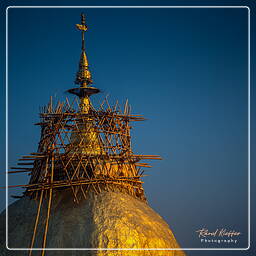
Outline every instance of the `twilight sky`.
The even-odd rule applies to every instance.
[[[8,107],[9,129],[9,166],[15,166],[19,157],[36,151],[40,134],[40,128],[32,124],[38,121],[39,106],[45,105],[52,94],[56,100],[69,96],[63,92],[74,86],[74,80],[78,65],[80,50],[80,34],[75,28],[75,24],[80,22],[80,12],[85,13],[89,29],[86,33],[86,49],[95,87],[101,89],[102,93],[91,98],[95,105],[108,94],[111,100],[123,103],[128,98],[134,114],[143,114],[148,120],[134,124],[132,132],[132,145],[135,153],[150,154],[158,154],[164,157],[162,161],[152,161],[153,168],[149,169],[144,186],[149,203],[169,224],[182,247],[209,247],[213,245],[200,243],[196,230],[205,227],[209,229],[223,228],[242,231],[239,243],[230,247],[247,247],[248,208],[248,8],[193,8],[164,8],[159,9],[137,8],[115,9],[111,8],[23,9],[9,9],[8,16],[9,53],[8,58],[9,66],[8,79],[9,103]],[[25,184],[28,180],[26,174],[10,175],[10,185]],[[1,190],[0,211],[5,208],[4,194]],[[4,170],[5,157],[1,154],[0,160]],[[19,194],[21,190],[11,189],[10,194]],[[4,174],[1,174],[1,184],[4,185]],[[1,50],[1,58],[5,58],[5,53]],[[224,247],[224,245],[213,244],[217,247]],[[5,131],[0,130],[2,138]],[[2,127],[5,120],[1,119]]]

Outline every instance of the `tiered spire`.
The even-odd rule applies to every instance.
[[[88,59],[87,58],[85,50],[85,41],[84,36],[85,30],[86,32],[88,28],[85,22],[85,15],[81,13],[81,24],[76,24],[76,27],[81,31],[82,39],[82,43],[81,50],[82,50],[79,63],[79,69],[77,73],[76,74],[75,84],[77,84],[81,86],[78,88],[73,88],[68,90],[68,92],[74,94],[80,98],[80,110],[83,112],[88,112],[90,107],[90,103],[89,96],[90,96],[99,92],[100,90],[94,87],[90,86],[93,83],[91,73],[89,69]]]
[[[93,83],[92,80],[91,74],[89,68],[88,62],[85,50],[85,41],[84,36],[85,30],[86,32],[88,28],[85,22],[85,18],[84,14],[81,14],[81,24],[76,24],[76,27],[81,31],[82,39],[82,46],[81,48],[82,52],[80,57],[79,68],[78,73],[77,71],[75,83],[80,85],[82,87],[86,87],[91,84]]]

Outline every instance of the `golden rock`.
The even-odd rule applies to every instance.
[[[49,224],[49,230],[46,248],[87,248],[88,250],[60,251],[46,251],[46,256],[64,256],[68,255],[81,256],[89,255],[102,256],[122,255],[127,256],[147,256],[151,255],[158,256],[185,256],[183,250],[146,250],[144,249],[163,248],[179,248],[179,245],[167,223],[146,203],[127,194],[116,191],[112,192],[103,191],[98,194],[92,192],[88,194],[88,199],[83,201],[76,205],[70,196],[69,191],[55,193],[53,197],[53,205],[51,218]],[[33,232],[33,221],[36,214],[38,201],[22,198],[9,206],[9,214],[8,218],[9,232],[8,237],[9,242],[8,246],[12,248],[28,248]],[[5,211],[0,216],[0,255],[7,255],[20,256],[27,255],[28,251],[14,251],[10,252],[5,249]],[[38,228],[38,234],[35,243],[34,248],[41,247],[41,242],[43,234],[44,221],[47,207],[43,207],[43,211]],[[41,251],[33,251],[33,255],[40,255]],[[93,248],[100,248],[100,250],[90,250]]]

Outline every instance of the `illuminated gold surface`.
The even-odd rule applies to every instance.
[[[82,87],[86,87],[87,85],[92,84],[92,77],[89,68],[88,60],[86,54],[84,50],[83,50],[80,56],[79,67],[79,69],[76,75],[76,83],[81,85]]]
[[[94,130],[92,120],[91,122],[81,123],[83,124],[78,124],[79,128],[79,133],[73,133],[71,136],[71,144],[73,148],[73,150],[77,152],[78,153],[82,153],[88,155],[96,155],[101,154],[103,153],[102,148],[99,143],[98,136],[98,135]]]
[[[87,31],[87,26],[82,24],[76,24],[77,29],[79,29],[81,31]]]
[[[86,120],[86,122],[83,122],[76,125],[80,128],[79,129],[75,129],[75,131],[71,136],[71,144],[74,149],[71,149],[79,153],[83,153],[89,155],[102,154],[103,152],[102,148],[99,143],[98,134],[95,130],[93,120]],[[80,98],[80,112],[84,113],[88,113],[91,104],[88,96],[87,96]]]
[[[49,230],[47,242],[47,247],[54,247],[61,248],[65,247],[74,248],[180,248],[171,230],[166,222],[151,208],[147,204],[128,195],[118,192],[103,192],[97,195],[91,193],[88,199],[83,201],[79,205],[75,205],[69,193],[64,191],[54,195],[52,213],[49,225]],[[25,247],[29,244],[33,228],[32,220],[36,213],[37,202],[26,198],[22,198],[9,207],[9,246],[14,247]],[[99,256],[110,256],[114,255],[137,256],[161,255],[165,256],[181,256],[186,255],[181,251],[111,251],[103,251],[99,250],[97,251],[59,251],[47,251],[46,256],[67,256],[71,255],[78,256],[92,255]],[[0,255],[8,255],[4,249],[4,238],[5,213],[0,214]],[[41,246],[41,241],[43,230],[42,218],[39,224],[39,233],[35,242],[35,247]],[[28,254],[21,251],[17,251],[10,255],[24,256]],[[42,215],[46,214],[45,207]],[[39,255],[36,251],[33,255]]]

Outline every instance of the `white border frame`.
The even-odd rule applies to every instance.
[[[232,250],[239,250],[244,251],[250,249],[251,236],[250,235],[250,89],[250,68],[251,70],[250,61],[250,8],[247,6],[8,6],[6,9],[6,170],[8,170],[8,10],[16,8],[205,8],[203,9],[212,8],[246,8],[248,11],[248,247],[246,248],[43,248],[33,248],[32,250],[35,251],[46,250],[44,251],[53,250],[59,251],[90,250],[125,250],[129,251],[146,250],[159,250],[163,251],[178,250]],[[6,236],[6,248],[9,250],[19,251],[22,250],[31,250],[30,248],[9,248],[8,245],[8,172],[6,172]]]

